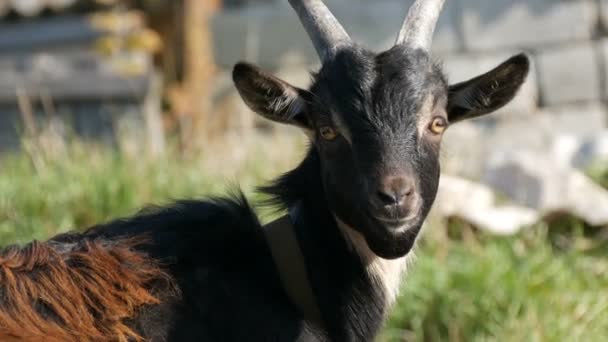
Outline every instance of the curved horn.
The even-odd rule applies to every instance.
[[[305,29],[310,37],[321,60],[325,61],[333,57],[341,45],[350,44],[350,38],[344,29],[330,11],[321,0],[289,0],[289,2],[296,12]]]
[[[410,8],[397,38],[396,45],[406,45],[422,49],[426,51],[430,50],[435,29],[441,10],[444,4],[445,0],[417,0]]]

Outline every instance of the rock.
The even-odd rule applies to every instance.
[[[553,132],[552,137],[562,134],[566,134],[573,135],[579,138],[593,136],[597,135],[604,131],[607,123],[606,116],[606,107],[600,102],[585,103],[569,105],[564,105],[552,107],[544,107],[538,116],[544,116],[548,121],[545,127],[537,126],[541,129],[545,129],[549,132]]]
[[[603,226],[608,225],[608,192],[579,171],[573,170],[566,180],[567,184],[567,190],[566,197],[564,202],[566,211],[575,215],[583,219],[588,223],[595,226]]]
[[[548,161],[545,156],[527,151],[514,152],[512,151],[494,155],[486,172],[484,179],[484,183],[505,195],[512,200],[525,206],[541,210],[558,206],[554,203],[559,199],[558,195],[565,192],[564,184],[559,181],[564,174]]]
[[[602,96],[604,100],[608,100],[608,38],[605,37],[600,39],[597,43],[597,50],[601,64],[602,63],[603,68],[601,70],[603,73],[602,83],[603,88],[603,92]],[[608,1],[602,1],[603,7],[602,16],[604,21],[604,25],[608,25]]]
[[[495,197],[493,191],[485,185],[479,184],[465,179],[443,175],[440,181],[439,190],[437,200],[435,205],[435,209],[440,215],[448,217],[457,217],[471,223],[477,227],[484,230],[495,234],[508,235],[517,233],[521,228],[535,223],[539,218],[538,213],[534,210],[518,206],[509,205],[497,206],[495,202]]]
[[[467,49],[474,50],[491,50],[499,48],[522,48],[537,49],[541,46],[564,42],[590,40],[594,31],[597,20],[597,9],[594,1],[586,0],[573,1],[533,0],[490,1],[486,0],[459,0],[462,7],[462,29],[464,33],[464,42]]]
[[[573,162],[582,143],[583,138],[568,134],[560,134],[555,137],[553,146],[550,152],[553,158],[553,159],[560,168],[573,166]]]
[[[221,66],[230,68],[239,61],[244,60],[258,65],[265,68],[275,68],[282,64],[293,65],[305,65],[318,62],[318,58],[312,44],[299,23],[295,14],[280,6],[256,6],[258,7],[221,11],[212,18],[211,25],[213,40],[214,60]]]
[[[222,66],[228,67],[240,60],[246,60],[268,68],[292,65],[309,65],[318,63],[318,58],[311,42],[293,10],[284,3],[279,3],[222,11],[215,15],[211,25],[213,34],[215,61]],[[401,25],[409,7],[413,0],[403,1],[397,0],[372,2],[366,1],[335,1],[328,1],[327,5],[349,33],[353,40],[375,51],[382,51],[393,46]],[[457,7],[455,2],[448,1],[439,20],[435,35],[433,50],[437,52],[455,51],[462,49],[462,40],[455,22]]]
[[[608,27],[608,0],[599,0],[599,4],[600,16],[601,22],[604,28]]]
[[[608,131],[605,131],[600,134],[582,139],[578,145],[571,162],[574,167],[581,169],[587,168],[594,162],[608,163]]]
[[[600,75],[599,62],[594,47],[591,43],[580,43],[582,44],[569,45],[548,49],[544,49],[537,54],[537,65],[539,81],[540,93],[543,104],[548,106],[585,101],[599,101],[602,97],[600,90]],[[575,67],[565,67],[567,66],[577,66]]]
[[[448,129],[442,147],[442,165],[447,173],[471,179],[481,179],[490,162],[496,155],[500,156],[505,153],[516,153],[522,151],[530,151],[536,154],[543,155],[557,148],[556,137],[561,137],[563,145],[567,139],[575,139],[575,146],[570,148],[566,157],[565,144],[559,154],[567,160],[566,164],[571,164],[577,153],[581,153],[581,142],[605,132],[606,116],[604,106],[598,102],[589,104],[573,105],[545,108],[528,116],[518,115],[508,115],[508,113],[495,113],[479,119],[458,123]],[[598,147],[590,147],[586,149],[599,149],[601,145],[594,145]],[[587,155],[596,153],[589,150]]]
[[[553,148],[556,136],[565,135],[573,136],[579,139],[597,134],[603,131],[606,123],[606,112],[604,106],[600,103],[589,103],[585,104],[557,106],[544,108],[527,117],[512,116],[508,117],[495,115],[488,117],[498,119],[491,124],[485,123],[484,128],[484,142],[489,153],[485,155],[489,160],[492,154],[502,151],[514,151],[527,150],[542,154]]]
[[[506,195],[515,202],[534,209],[544,214],[556,212],[566,212],[574,215],[593,225],[608,225],[608,192],[595,183],[581,172],[557,159],[554,154],[538,153],[527,151],[518,151],[495,156],[484,178],[484,182],[494,189]],[[555,153],[560,149],[554,148],[553,152]]]
[[[457,124],[447,130],[443,139],[441,150],[441,165],[443,172],[452,175],[456,175],[470,179],[480,179],[485,168],[485,160],[488,152],[487,145],[483,143],[485,136],[482,128],[474,123],[469,121],[465,121]]]

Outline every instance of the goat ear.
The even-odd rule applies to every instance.
[[[524,82],[529,71],[529,58],[524,54],[520,54],[512,57],[494,69],[482,75],[472,79],[449,87],[448,106],[447,110],[448,114],[448,118],[451,123],[484,115],[495,111],[510,102],[514,97]]]
[[[305,97],[308,93],[303,90],[293,86],[282,80],[261,70],[257,67],[250,64],[241,62],[235,65],[233,72],[233,80],[244,102],[255,112],[270,120],[281,123],[293,124],[300,127],[309,129],[311,125],[306,113],[307,103]]]

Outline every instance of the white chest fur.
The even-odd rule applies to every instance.
[[[407,269],[408,265],[413,258],[413,253],[411,252],[407,255],[399,259],[389,260],[381,258],[371,251],[363,236],[358,232],[338,220],[338,224],[347,241],[351,246],[360,256],[365,265],[367,273],[373,281],[384,290],[387,307],[390,307],[395,301],[399,293],[403,278]]]

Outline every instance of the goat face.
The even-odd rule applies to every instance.
[[[321,173],[327,201],[336,218],[349,227],[361,233],[372,251],[382,258],[397,258],[406,255],[411,249],[436,195],[440,175],[439,154],[441,138],[448,125],[461,120],[479,116],[492,112],[509,102],[514,96],[526,77],[529,67],[528,58],[523,55],[514,56],[490,72],[463,83],[449,86],[440,67],[432,61],[427,49],[414,44],[399,44],[387,51],[375,54],[354,44],[344,44],[345,37],[336,43],[318,51],[324,62],[309,90],[299,89],[249,64],[240,63],[235,66],[233,76],[236,86],[244,100],[250,108],[268,119],[301,127],[312,140],[321,160]]]

